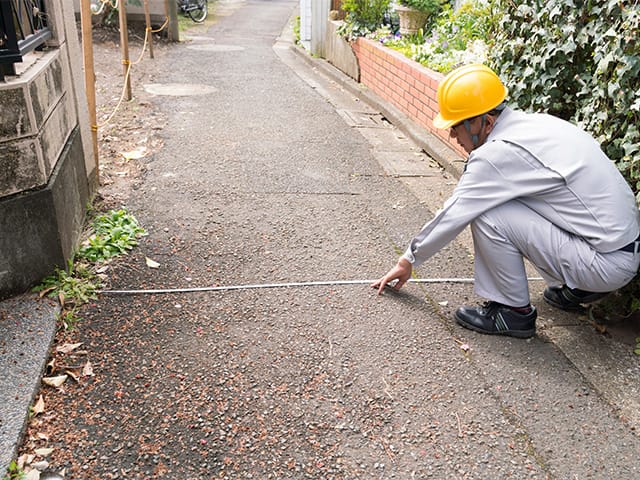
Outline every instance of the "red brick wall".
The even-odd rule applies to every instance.
[[[439,82],[443,79],[443,75],[439,73],[426,68],[396,51],[385,47],[378,42],[360,37],[352,45],[360,66],[360,82],[385,100],[391,103],[418,124],[437,136],[465,158],[467,154],[455,141],[451,142],[448,130],[440,130],[435,128],[431,122],[438,112],[436,93]]]

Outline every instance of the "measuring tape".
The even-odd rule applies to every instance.
[[[323,286],[357,285],[366,284],[372,284],[378,280],[335,280],[333,281],[322,281],[275,283],[238,285],[224,286],[198,287],[155,289],[136,289],[102,290],[98,293],[114,295],[166,294],[175,293],[210,292],[257,289]],[[445,283],[468,284],[474,283],[474,278],[419,278],[408,280],[412,283]],[[532,277],[527,279],[529,281],[540,281],[544,279],[538,277]]]

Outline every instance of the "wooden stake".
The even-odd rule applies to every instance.
[[[126,88],[125,98],[128,102],[132,99],[130,75],[128,73],[130,64],[128,44],[128,34],[126,14],[126,0],[120,0],[118,5],[119,15],[120,33],[123,69],[124,78],[125,76]]]
[[[179,33],[177,11],[177,2],[171,0],[165,0],[165,11],[166,15],[169,21],[167,28],[168,38],[170,41],[177,42],[179,41]]]
[[[91,0],[81,0],[81,22],[82,44],[84,68],[85,86],[92,137],[93,149],[96,165],[96,177],[98,181],[100,177],[99,172],[98,129],[96,111],[95,75],[93,54]]]
[[[152,31],[150,17],[148,0],[144,0],[144,9],[146,28],[146,34],[145,36],[147,39],[149,47],[150,58],[154,59],[153,44]]]

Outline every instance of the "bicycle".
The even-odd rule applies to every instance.
[[[208,12],[208,0],[177,0],[178,7],[182,12],[185,16],[189,16],[194,22],[199,23],[203,22],[207,18]]]

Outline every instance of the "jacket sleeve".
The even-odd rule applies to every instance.
[[[541,191],[556,188],[562,185],[562,178],[557,174],[544,168],[519,148],[502,141],[495,141],[484,145],[470,154],[466,169],[450,198],[446,200],[443,206],[412,240],[403,257],[416,267],[420,265],[449,243],[470,223],[485,212],[515,198],[535,195]]]

